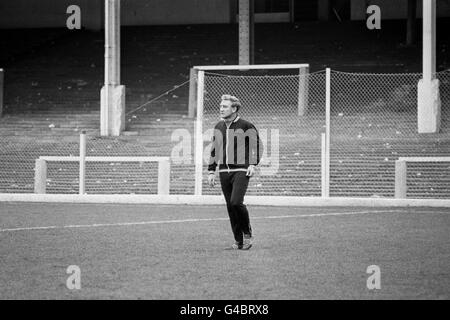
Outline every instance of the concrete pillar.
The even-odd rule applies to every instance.
[[[125,86],[120,85],[120,0],[105,0],[105,82],[104,86],[101,90],[101,95],[100,130],[102,136],[119,136],[125,127]]]
[[[119,136],[125,128],[125,86],[121,85],[116,86],[112,85],[105,85],[101,90],[101,136]]]
[[[441,105],[439,89],[439,80],[435,78],[436,66],[436,0],[423,0],[423,51],[423,77],[418,84],[418,133],[436,133],[440,131],[441,115]]]
[[[253,0],[239,0],[239,61],[239,65],[249,65],[254,63],[254,11]]]

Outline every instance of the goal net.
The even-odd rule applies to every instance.
[[[325,72],[310,74],[308,64],[285,65],[218,66],[195,67],[197,77],[196,144],[195,148],[196,168],[196,194],[220,194],[220,188],[210,188],[207,183],[206,171],[214,126],[220,120],[219,107],[222,94],[229,94],[238,97],[242,104],[239,116],[253,123],[256,127],[264,146],[264,152],[257,175],[250,180],[248,195],[321,196],[321,134],[325,129]]]

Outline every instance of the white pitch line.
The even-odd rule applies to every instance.
[[[178,223],[198,222],[211,221],[228,221],[229,218],[203,218],[198,219],[191,219],[169,220],[160,220],[150,221],[134,222],[112,223],[106,223],[82,225],[49,226],[35,227],[10,228],[8,229],[0,229],[0,232],[30,231],[35,230],[67,229],[70,228],[94,228],[101,227],[124,226],[144,225]],[[321,217],[328,216],[339,216],[352,215],[376,213],[390,213],[405,212],[402,210],[380,210],[378,211],[367,211],[345,212],[339,212],[321,213],[313,214],[291,215],[267,216],[259,216],[251,217],[252,220],[274,219],[295,218]]]

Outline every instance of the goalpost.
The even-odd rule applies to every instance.
[[[190,102],[190,115],[195,114],[195,195],[220,193],[220,188],[206,189],[206,181],[203,177],[208,160],[208,155],[211,145],[210,140],[214,126],[220,119],[219,112],[220,98],[222,94],[230,94],[236,96],[241,100],[243,107],[238,114],[256,125],[265,147],[262,164],[260,166],[260,173],[249,187],[249,194],[264,195],[269,193],[281,195],[310,196],[323,196],[322,169],[322,135],[325,125],[325,74],[310,75],[308,64],[271,64],[269,65],[243,65],[197,66],[192,68],[191,75],[197,80],[195,88],[191,80]]]

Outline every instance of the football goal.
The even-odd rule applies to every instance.
[[[248,194],[257,195],[321,196],[321,137],[325,124],[325,73],[309,74],[309,64],[273,64],[275,65],[202,66],[194,67],[191,71],[191,75],[194,80],[191,84],[191,100],[189,114],[196,118],[195,143],[195,194],[220,194],[220,188],[208,188],[205,174],[210,152],[213,129],[216,123],[221,120],[219,114],[220,99],[223,94],[229,94],[238,97],[242,104],[239,116],[255,124],[264,145],[264,152],[258,173],[250,182]],[[196,91],[194,98],[194,82]]]

